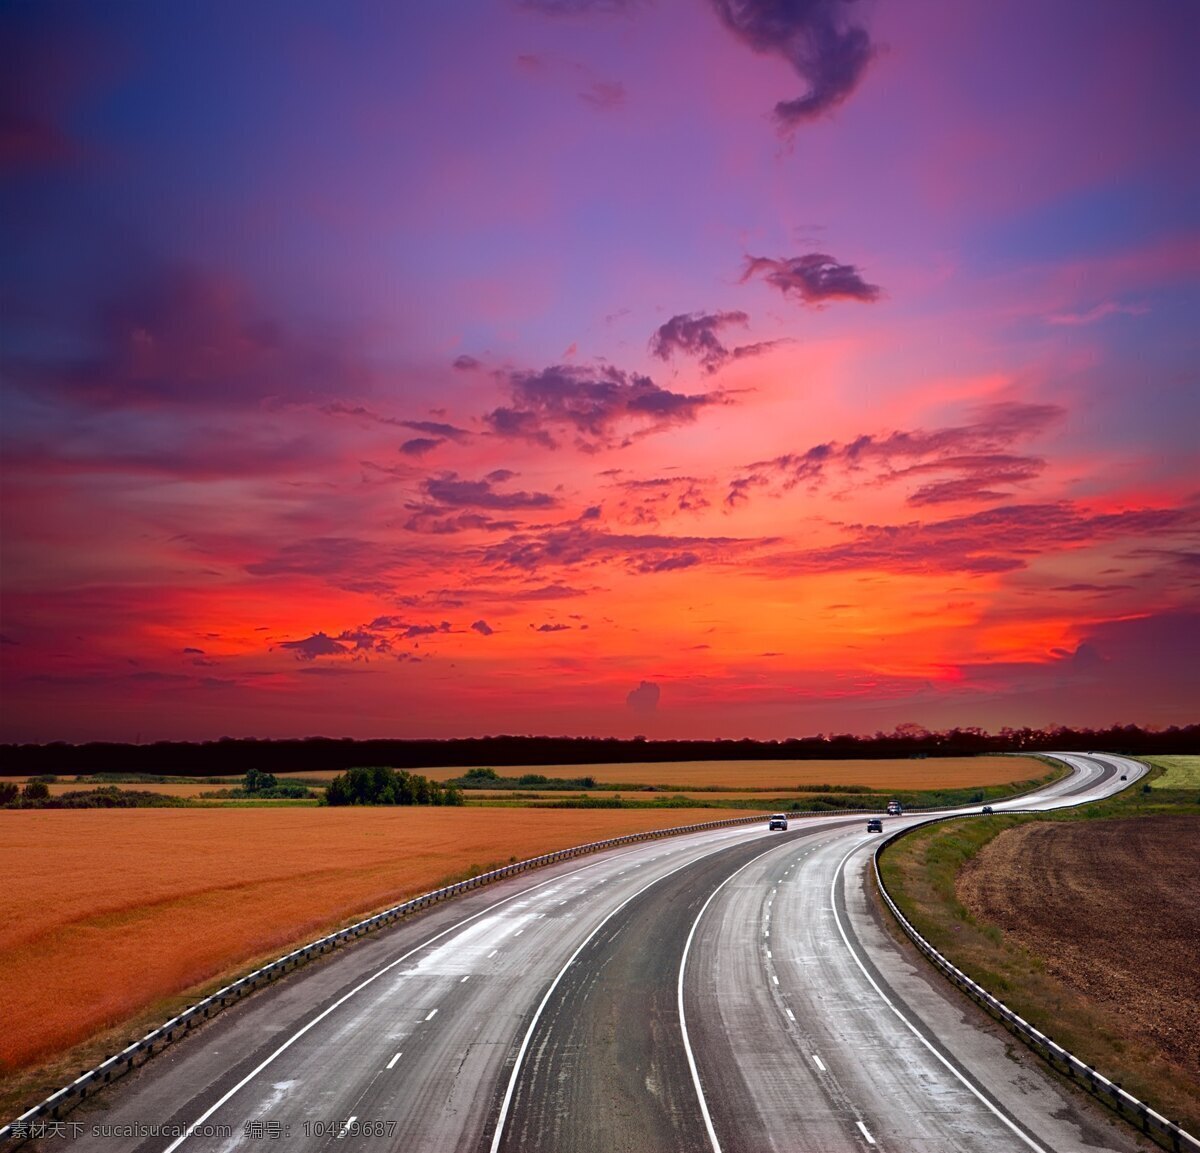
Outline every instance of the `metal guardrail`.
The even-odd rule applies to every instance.
[[[249,993],[321,955],[377,929],[385,928],[406,916],[485,885],[533,869],[618,846],[719,828],[767,821],[769,813],[751,815],[620,836],[557,851],[501,867],[426,893],[298,948],[205,997],[116,1054],[110,1056],[0,1129],[0,1144],[14,1148],[36,1134],[37,1123],[47,1118],[57,1120],[87,1097],[142,1064],[191,1029]],[[819,816],[831,814],[789,812],[789,816]]]
[[[307,944],[250,973],[202,999],[79,1077],[0,1128],[0,1146],[14,1148],[32,1137],[34,1124],[45,1118],[57,1120],[91,1094],[144,1063],[180,1036],[251,992],[321,955],[377,929],[387,927],[401,918],[481,886],[546,865],[631,843],[769,820],[766,811],[745,817],[724,819],[606,839],[517,862],[424,894]],[[815,810],[783,810],[789,818],[857,816],[881,813],[878,809],[832,809]],[[914,806],[907,812],[924,811]]]
[[[925,939],[903,914],[884,885],[879,865],[880,855],[888,846],[916,829],[977,814],[972,813],[934,818],[892,834],[876,847],[873,860],[876,883],[887,906],[906,934],[923,954],[956,986],[998,1020],[1057,1071],[1070,1077],[1160,1145],[1177,1153],[1200,1153],[1200,1140],[1155,1111],[1049,1038],[955,966]],[[1041,810],[1006,810],[1003,814],[1045,812]]]

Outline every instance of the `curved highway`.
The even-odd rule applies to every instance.
[[[767,833],[765,823],[633,845],[488,886],[311,965],[224,1014],[70,1116],[49,1147],[151,1153],[278,1148],[493,1153],[504,1151],[835,1151],[1135,1150],[1137,1140],[1051,1076],[889,934],[876,911],[864,878],[878,836],[865,833],[865,817],[797,818],[786,833]],[[1134,781],[1144,768],[1113,755],[1063,754],[1074,774],[1037,794],[995,808],[1052,808],[1106,795]],[[888,833],[921,818],[885,818]]]

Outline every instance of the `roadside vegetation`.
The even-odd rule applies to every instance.
[[[1200,756],[1179,755],[1142,757],[1145,762],[1164,770],[1150,781],[1151,787],[1157,789],[1193,789],[1200,790]]]
[[[917,929],[959,968],[1064,1047],[1191,1132],[1200,1132],[1200,993],[1194,979],[1194,942],[1200,932],[1195,893],[1200,887],[1200,860],[1193,849],[1200,834],[1200,788],[1161,787],[1161,777],[1170,767],[1155,766],[1152,781],[1136,783],[1116,797],[1067,812],[1032,816],[1000,815],[963,819],[923,828],[902,838],[881,855],[883,883]],[[1050,888],[1041,883],[1053,875],[1061,879]]]

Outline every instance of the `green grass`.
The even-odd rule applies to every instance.
[[[1173,755],[1171,756],[1154,756],[1141,758],[1147,763],[1163,769],[1163,773],[1150,782],[1153,788],[1174,789],[1200,789],[1200,755]]]
[[[1200,813],[1200,795],[1194,787],[1173,788],[1161,782],[1171,768],[1160,761],[1196,761],[1200,758],[1145,758],[1154,762],[1148,788],[1141,781],[1110,799],[1077,809],[1035,816],[1001,815],[969,818],[921,828],[901,838],[884,852],[879,863],[885,886],[916,930],[959,968],[1056,1041],[1194,1133],[1200,1125],[1200,1106],[1195,1079],[1166,1070],[1153,1052],[1145,1051],[1121,1034],[1120,1023],[1081,995],[1046,975],[1044,959],[1006,939],[1000,927],[977,920],[958,899],[955,884],[960,869],[1000,832],[1030,821],[1068,822]]]

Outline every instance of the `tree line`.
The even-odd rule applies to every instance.
[[[989,753],[1093,749],[1135,755],[1194,753],[1200,745],[1200,723],[1157,730],[1128,725],[1099,729],[1057,727],[1048,729],[1005,728],[994,734],[974,727],[932,732],[911,724],[869,736],[844,734],[775,740],[663,740],[505,735],[439,740],[357,739],[316,737],[277,740],[228,738],[205,742],[0,744],[0,762],[9,776],[47,773],[164,772],[185,776],[242,775],[252,769],[265,773],[344,770],[372,765],[407,770],[449,767],[596,764],[606,763],[778,759],[828,759],[971,755]]]

